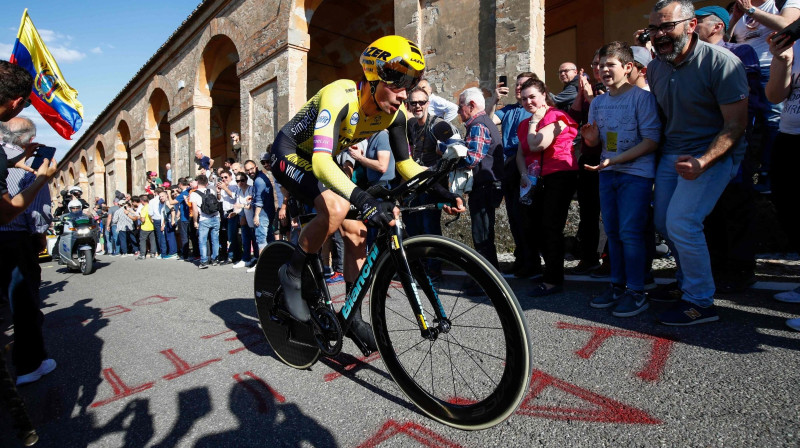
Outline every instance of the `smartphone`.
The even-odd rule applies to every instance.
[[[55,155],[56,148],[47,146],[39,146],[36,150],[33,160],[30,166],[32,169],[37,170],[41,165],[45,159],[52,161]]]
[[[789,35],[789,42],[793,42],[797,41],[800,37],[800,18],[777,33],[772,39],[775,40],[784,35]]]
[[[507,81],[507,77],[506,75],[503,75],[499,76],[499,86],[506,87],[508,86]]]

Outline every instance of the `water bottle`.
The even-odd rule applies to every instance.
[[[532,205],[534,194],[541,170],[540,164],[538,160],[535,160],[527,166],[527,176],[529,181],[530,187],[525,190],[521,189],[520,203],[524,205]]]

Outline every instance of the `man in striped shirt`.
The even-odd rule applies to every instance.
[[[48,358],[42,332],[43,315],[40,309],[39,287],[41,280],[41,270],[38,263],[38,254],[46,243],[45,234],[51,222],[50,209],[51,200],[48,188],[41,188],[35,197],[32,204],[7,224],[0,226],[0,243],[5,253],[15,255],[0,257],[0,289],[9,292],[9,299],[13,309],[14,341],[12,359],[17,375],[16,385],[29,383],[52,371],[56,366],[55,360]],[[25,156],[25,147],[31,144],[36,132],[33,122],[26,118],[14,118],[0,125],[0,136],[2,140],[2,149],[9,160]],[[38,176],[18,168],[9,168],[6,180],[9,196],[13,198],[38,180]]]

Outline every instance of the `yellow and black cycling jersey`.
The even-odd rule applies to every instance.
[[[279,131],[295,145],[297,154],[310,161],[314,176],[323,184],[348,200],[356,186],[338,167],[333,158],[341,151],[384,129],[388,130],[391,148],[394,155],[396,169],[405,180],[427,169],[412,160],[409,156],[406,128],[406,111],[404,105],[393,115],[381,111],[371,116],[366,116],[361,108],[359,100],[360,83],[349,80],[338,80],[324,87],[301,108],[301,110]]]

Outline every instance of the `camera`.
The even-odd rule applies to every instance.
[[[647,28],[637,37],[638,42],[642,45],[646,45],[646,44],[650,39],[650,32]]]

